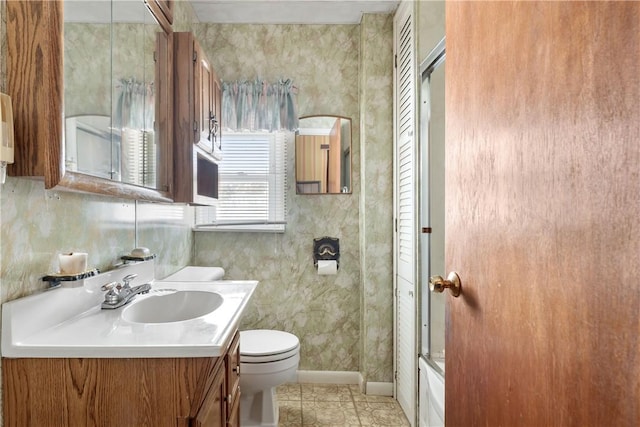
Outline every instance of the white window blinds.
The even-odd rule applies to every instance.
[[[216,206],[196,208],[196,228],[200,230],[209,229],[247,231],[284,231],[286,219],[286,149],[290,133],[278,131],[270,133],[224,133],[222,139],[222,159],[219,166],[219,198]]]

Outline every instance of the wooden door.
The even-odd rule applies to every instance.
[[[640,2],[446,2],[447,61],[446,78],[446,265],[460,274],[463,290],[460,298],[447,297],[446,344],[446,426],[640,426],[640,109]]]
[[[395,396],[412,426],[415,424],[415,409],[417,397],[417,365],[418,361],[416,315],[417,236],[416,203],[417,150],[415,126],[417,121],[416,104],[416,91],[417,69],[415,54],[415,35],[413,11],[413,2],[401,2],[394,19],[394,52],[397,66],[394,70],[394,138],[394,198],[395,232],[394,238],[395,298]]]

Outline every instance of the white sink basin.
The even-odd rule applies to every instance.
[[[218,357],[225,352],[232,335],[235,331],[258,282],[229,280],[215,281],[180,281],[154,281],[154,260],[129,264],[82,280],[77,283],[67,282],[56,288],[7,302],[2,304],[1,341],[1,353],[3,357],[94,358],[198,357]],[[106,295],[101,286],[114,281],[120,282],[128,274],[138,274],[131,286],[152,283],[149,294],[138,295],[126,306],[116,309],[100,309]],[[182,275],[202,277],[202,273],[213,273],[211,269],[197,272],[189,267]]]
[[[160,290],[138,301],[134,301],[127,307],[125,307],[122,313],[122,318],[127,321],[135,323],[165,323],[186,321],[210,314],[222,305],[224,298],[219,294],[215,292],[200,291],[194,290],[164,291]]]

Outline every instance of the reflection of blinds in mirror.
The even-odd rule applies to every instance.
[[[122,181],[138,185],[155,188],[156,174],[156,146],[153,132],[136,129],[124,128],[122,131],[122,153],[121,161],[122,169],[121,171]]]
[[[143,157],[143,166],[142,185],[149,188],[156,188],[157,154],[155,136],[154,132],[150,131],[143,131],[144,136]]]

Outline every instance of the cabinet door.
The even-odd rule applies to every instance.
[[[240,364],[239,341],[239,333],[236,334],[225,357],[226,373],[226,377],[227,393],[229,398],[228,407],[229,414],[231,414],[236,403],[239,399],[240,389],[239,385],[240,377]]]
[[[14,101],[15,162],[7,168],[11,176],[44,177],[45,188],[67,189],[130,199],[172,202],[169,181],[163,179],[170,176],[169,152],[171,133],[168,120],[163,120],[157,108],[158,117],[153,117],[148,88],[154,86],[156,100],[164,99],[165,116],[171,117],[172,94],[165,89],[171,87],[172,51],[169,46],[170,28],[156,26],[156,15],[147,11],[142,1],[131,1],[127,10],[141,19],[124,27],[108,21],[97,24],[81,13],[74,22],[64,22],[65,3],[61,0],[2,1],[6,11],[6,46],[7,92]],[[122,133],[114,129],[112,107],[118,104],[112,95],[125,88],[128,80],[133,78],[145,94],[145,102],[136,102],[136,117],[142,116],[135,131],[128,133],[137,149],[129,151],[121,150]],[[143,183],[123,180],[120,166],[125,163],[131,168],[146,173]],[[111,7],[118,8],[122,2],[96,2],[93,12],[100,16],[104,5],[110,18]],[[152,63],[155,35],[164,42],[164,50],[156,54],[156,64]],[[117,170],[111,157],[115,152],[119,163]],[[105,119],[106,115],[107,126],[96,125]],[[144,163],[141,151],[148,154]],[[114,67],[114,63],[127,66]]]
[[[194,56],[195,62],[194,71],[195,93],[195,106],[194,143],[210,154],[213,150],[214,106],[213,85],[213,71],[210,63],[197,41],[194,40]]]
[[[212,144],[209,125],[213,104],[211,78],[213,71],[199,44],[191,32],[173,32],[175,58],[174,65],[174,124],[173,169],[181,172],[173,174],[174,192],[174,201],[204,205],[216,205],[218,196],[218,165],[212,153]]]
[[[225,427],[227,419],[227,401],[226,394],[225,373],[224,364],[220,364],[220,366],[215,373],[213,382],[196,416],[191,423],[191,427]]]
[[[222,90],[220,81],[212,67],[212,89],[213,111],[213,122],[211,123],[213,131],[211,137],[213,150],[214,154],[221,154],[221,143],[222,121]]]
[[[227,427],[240,427],[239,409],[240,403],[239,399],[236,399],[235,404],[231,407],[230,412],[227,423]]]

